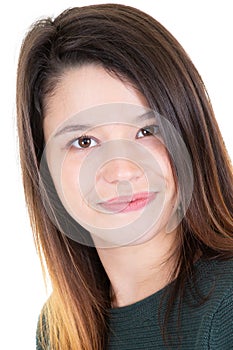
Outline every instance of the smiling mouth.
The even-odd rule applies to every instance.
[[[157,192],[142,192],[136,194],[132,196],[123,196],[115,198],[113,198],[107,201],[99,203],[99,206],[108,211],[118,213],[124,213],[141,209],[147,205],[156,198]]]

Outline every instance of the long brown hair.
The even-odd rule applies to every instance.
[[[26,200],[36,243],[43,267],[45,262],[52,284],[53,292],[47,303],[43,315],[46,321],[41,324],[41,339],[42,347],[47,348],[42,336],[46,333],[51,349],[69,349],[102,350],[107,347],[108,335],[108,311],[110,307],[110,282],[98,256],[96,249],[76,242],[63,234],[51,219],[44,207],[40,189],[40,163],[44,147],[43,120],[46,97],[52,94],[67,68],[89,63],[101,64],[110,74],[114,74],[122,80],[129,82],[145,96],[151,108],[167,118],[181,135],[189,152],[193,167],[194,185],[192,197],[188,210],[179,227],[180,243],[178,247],[178,257],[173,276],[177,276],[168,301],[163,333],[175,298],[181,298],[184,288],[184,284],[193,270],[193,265],[198,252],[208,259],[227,259],[233,257],[233,178],[231,164],[206,91],[202,80],[187,54],[176,40],[163,26],[150,16],[132,7],[115,4],[102,4],[68,9],[54,19],[48,18],[40,20],[33,25],[23,42],[19,59],[17,82],[17,109],[21,164]],[[77,229],[74,223],[67,226],[67,230]]]

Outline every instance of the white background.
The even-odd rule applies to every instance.
[[[38,18],[56,15],[68,7],[108,2],[119,2],[137,7],[153,16],[169,29],[185,48],[199,71],[206,85],[227,147],[233,160],[232,123],[233,114],[232,109],[233,55],[232,46],[233,26],[231,4],[231,0],[223,0],[219,1],[203,0],[162,0],[138,1],[134,0],[104,1],[69,1],[49,0],[30,1],[22,0],[18,2],[8,1],[1,5],[1,56],[1,70],[0,89],[1,95],[1,173],[1,228],[0,263],[1,272],[0,303],[0,319],[1,339],[0,348],[6,350],[10,349],[27,350],[35,349],[35,330],[38,315],[43,304],[47,297],[44,287],[38,259],[35,250],[24,201],[19,165],[17,145],[15,106],[15,86],[17,59],[21,42],[29,26]]]

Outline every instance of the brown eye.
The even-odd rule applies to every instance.
[[[139,130],[139,134],[141,132],[143,136],[148,136],[154,135],[158,134],[159,130],[159,126],[157,125],[150,125],[152,126],[147,126]],[[142,136],[137,136],[137,138],[141,138]]]
[[[83,148],[86,148],[90,146],[91,142],[90,138],[86,137],[83,137],[79,139],[78,142],[79,146]]]
[[[93,142],[97,144],[95,140],[92,138],[86,135],[83,135],[76,139],[71,142],[70,146],[75,148],[80,149],[90,148],[94,146],[96,145],[94,144],[93,146]]]
[[[142,134],[145,136],[149,134],[151,134],[151,132],[147,129],[142,129]]]

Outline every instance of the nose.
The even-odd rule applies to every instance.
[[[115,159],[108,162],[102,167],[100,172],[100,176],[102,176],[106,182],[111,183],[117,183],[123,181],[136,181],[142,177],[143,176],[143,172],[141,168],[132,161],[127,160],[123,159]]]

